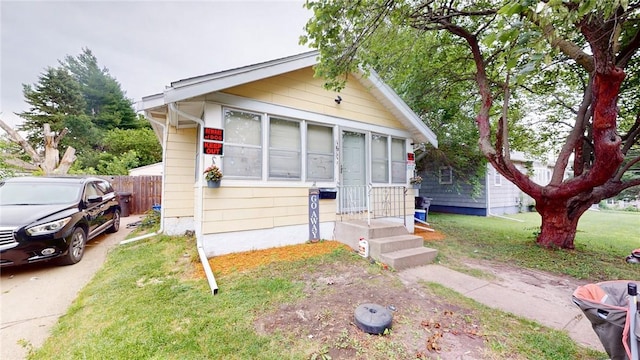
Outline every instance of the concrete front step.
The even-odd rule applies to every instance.
[[[361,237],[369,241],[373,239],[393,236],[404,235],[409,233],[402,223],[381,220],[375,219],[377,220],[372,220],[369,226],[365,220],[351,220],[347,222],[337,222],[334,235],[336,239],[350,246],[357,251],[358,248],[358,242]]]
[[[417,248],[423,247],[424,238],[418,236],[409,234],[400,235],[381,238],[368,239],[370,256],[375,259],[379,259],[381,254],[393,252],[406,249]]]
[[[395,251],[393,252],[380,254],[380,261],[397,270],[429,264],[433,262],[437,254],[437,250],[431,248],[422,247],[418,248],[414,248]]]

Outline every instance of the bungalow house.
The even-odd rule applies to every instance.
[[[200,249],[207,258],[228,253],[302,243],[314,238],[335,239],[337,224],[359,213],[359,220],[392,217],[413,233],[414,192],[408,189],[408,180],[414,173],[413,149],[419,145],[437,146],[436,136],[402,100],[373,72],[367,76],[362,73],[351,74],[345,87],[339,94],[323,88],[324,80],[314,77],[313,67],[318,61],[318,52],[306,53],[174,82],[161,93],[143,98],[138,107],[150,122],[163,147],[163,188],[161,220],[162,231],[167,234],[182,234],[188,230],[195,231]],[[224,172],[220,187],[208,189],[202,171],[214,163]]]
[[[437,173],[422,173],[423,181],[420,196],[430,199],[429,211],[484,216],[501,216],[530,210],[530,206],[534,204],[533,200],[515,185],[502,176],[491,164],[487,162],[485,175],[478,190],[469,185],[455,178],[452,167],[441,167]],[[534,182],[543,185],[551,180],[552,168],[545,163],[527,158],[523,153],[513,151],[511,158],[517,168],[524,172],[530,171]]]

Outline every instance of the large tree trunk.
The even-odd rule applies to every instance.
[[[583,196],[565,200],[547,197],[536,201],[536,209],[542,218],[541,230],[536,239],[539,245],[549,248],[575,249],[574,243],[578,224],[580,218],[591,206],[594,199],[590,196]]]

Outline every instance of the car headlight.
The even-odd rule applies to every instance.
[[[58,231],[66,225],[71,220],[71,216],[66,218],[62,219],[43,224],[31,227],[25,230],[31,236],[46,234],[51,233]]]

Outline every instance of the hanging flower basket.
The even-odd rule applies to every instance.
[[[215,165],[211,165],[203,172],[205,176],[205,180],[207,181],[207,186],[210,188],[216,188],[220,187],[221,180],[223,176],[223,175],[220,169]]]
[[[219,188],[221,183],[221,180],[208,180],[207,183],[207,187],[210,188]]]
[[[414,188],[412,189],[420,189],[423,180],[422,177],[418,176],[417,176],[410,178],[409,181],[410,185]]]

